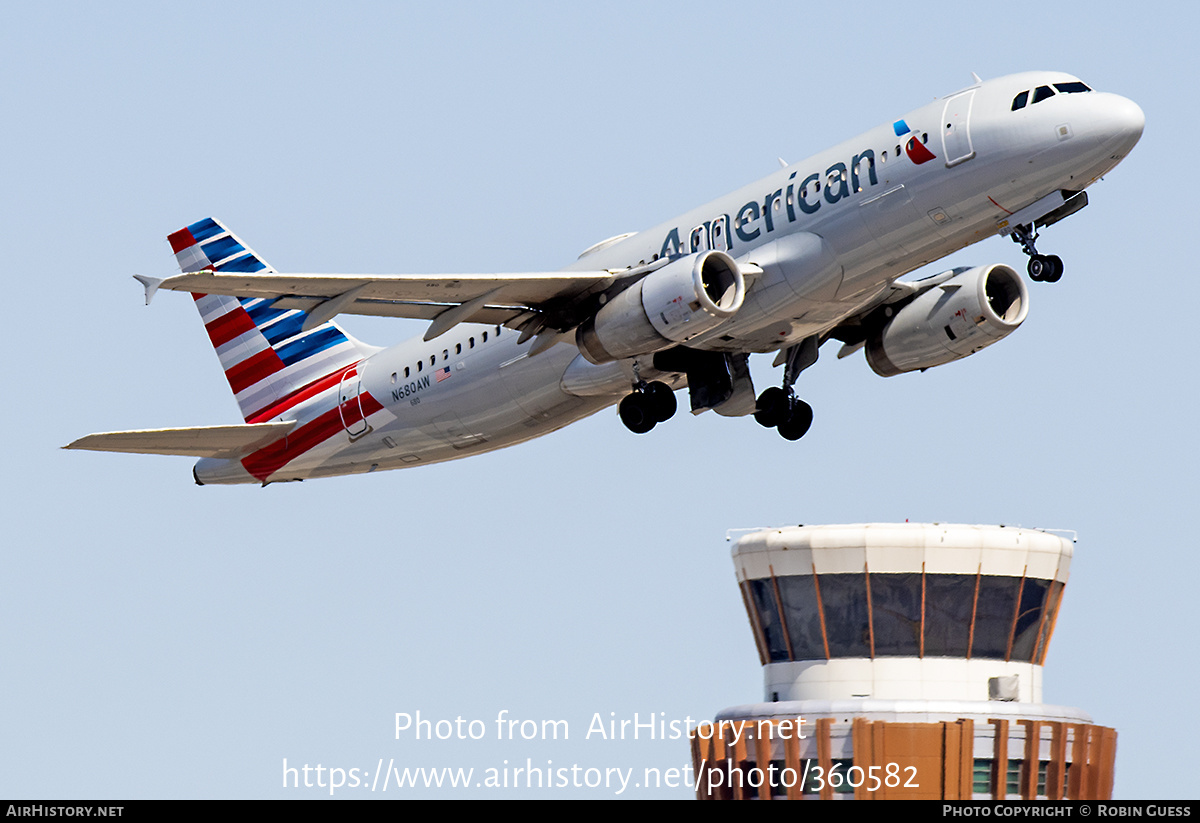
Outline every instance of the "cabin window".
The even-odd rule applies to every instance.
[[[488,334],[485,330],[482,334],[482,342],[487,342],[488,336]]]
[[[1032,104],[1038,103],[1054,95],[1055,92],[1048,86],[1040,86],[1035,89]]]
[[[460,343],[456,344],[456,354],[461,354],[462,352],[462,345],[463,344]]]
[[[423,361],[418,361],[417,367],[417,371],[420,372],[423,370]]]
[[[447,350],[443,350],[443,362],[447,360],[448,360],[449,354],[448,348]]]
[[[1018,94],[1013,100],[1011,110],[1016,111],[1026,106],[1030,92],[1027,90]]]
[[[430,364],[432,368],[435,364],[436,360],[436,356],[435,355],[430,357]]]
[[[469,348],[474,348],[475,346],[475,339],[473,336],[469,338]]]
[[[410,377],[411,372],[410,371],[410,367],[405,367],[404,371],[404,375],[406,379]]]
[[[394,384],[398,381],[397,380],[398,374],[394,371],[391,375],[391,383]]]

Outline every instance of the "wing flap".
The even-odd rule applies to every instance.
[[[126,453],[225,458],[236,458],[244,456],[284,436],[296,425],[296,421],[266,423],[124,431],[91,434],[74,441],[62,448]]]

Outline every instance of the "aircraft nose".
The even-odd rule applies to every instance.
[[[1145,127],[1145,115],[1141,108],[1133,101],[1117,95],[1107,95],[1100,113],[1100,131],[1107,144],[1118,147],[1122,154],[1127,153],[1139,140]]]

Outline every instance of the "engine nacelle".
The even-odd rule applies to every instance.
[[[900,373],[925,369],[966,357],[1005,337],[1021,325],[1028,312],[1028,290],[1021,276],[1010,267],[997,264],[966,270],[929,289],[898,310],[893,318],[867,341],[866,358],[872,369],[881,376],[892,376]]]
[[[651,273],[617,295],[577,329],[576,340],[578,348],[589,361],[598,364],[657,352],[685,342],[716,327],[734,315],[742,305],[745,294],[744,279],[736,262],[725,252],[713,250],[676,260]]]

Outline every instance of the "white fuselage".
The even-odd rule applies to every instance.
[[[1139,139],[1143,122],[1141,110],[1125,98],[1102,92],[1060,94],[1013,111],[1013,96],[1041,85],[1076,81],[1062,73],[1032,72],[984,82],[932,103],[662,224],[588,253],[567,270],[621,269],[710,248],[724,249],[741,264],[752,263],[763,272],[748,281],[745,302],[731,320],[687,343],[692,348],[734,352],[770,352],[823,333],[872,305],[899,276],[997,233],[1007,216],[1058,190],[1081,191],[1118,163]],[[552,431],[618,402],[633,382],[632,361],[596,366],[583,360],[574,344],[565,341],[533,357],[514,329],[462,324],[432,341],[413,340],[375,353],[358,364],[356,377],[289,410],[297,454],[267,476],[252,474],[243,461],[203,459],[196,465],[196,480],[206,483],[268,482],[364,472],[437,462],[512,445]],[[654,372],[649,359],[639,364],[643,377]]]

